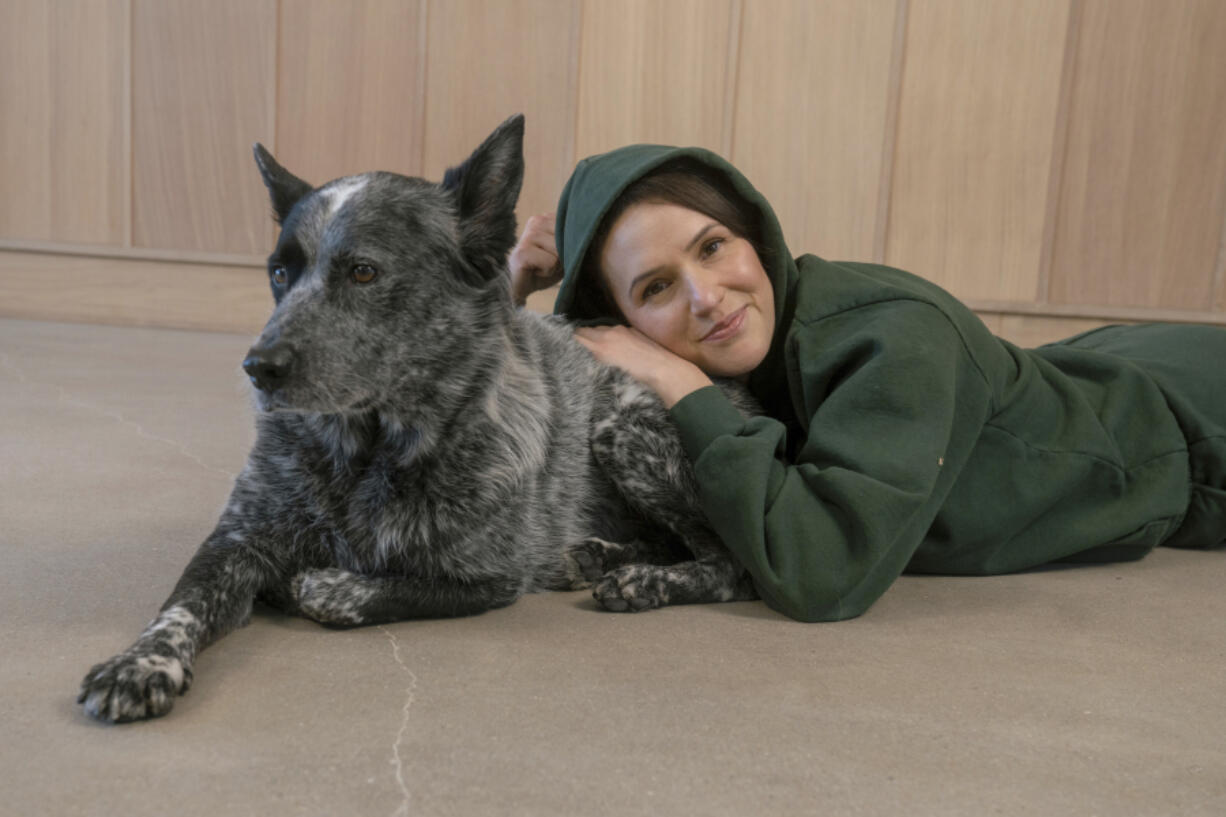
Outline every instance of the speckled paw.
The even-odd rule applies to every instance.
[[[616,612],[639,612],[668,604],[667,584],[662,567],[639,564],[619,567],[605,574],[596,584],[593,590],[593,597],[606,609]]]
[[[156,717],[171,711],[176,696],[184,693],[191,685],[192,671],[176,658],[149,651],[128,651],[93,667],[83,680],[77,700],[89,715],[99,720],[118,723]]]
[[[623,565],[632,555],[632,547],[594,537],[590,537],[570,548],[564,555],[568,577],[571,582],[572,589],[584,589],[598,583],[612,566]]]
[[[354,626],[366,623],[362,612],[372,593],[369,583],[362,576],[337,568],[303,571],[291,579],[291,594],[299,614],[321,623],[336,626]]]

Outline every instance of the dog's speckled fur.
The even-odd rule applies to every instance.
[[[476,613],[509,604],[525,592],[593,586],[596,599],[609,610],[640,610],[667,604],[753,598],[752,584],[701,520],[694,481],[670,418],[652,393],[623,373],[598,363],[573,339],[569,325],[513,308],[503,262],[515,238],[514,208],[522,178],[522,117],[513,117],[439,184],[383,172],[346,177],[316,189],[287,172],[260,146],[255,150],[282,232],[268,263],[276,308],[244,364],[257,386],[258,437],[215,529],[200,547],[161,611],[131,648],[88,672],[78,697],[89,714],[106,721],[127,721],[165,714],[190,684],[198,650],[248,619],[256,598],[324,623],[343,626]]]

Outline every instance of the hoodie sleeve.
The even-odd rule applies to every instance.
[[[990,389],[951,321],[934,306],[916,301],[889,301],[851,309],[793,329],[793,370],[789,372],[794,402],[802,403],[808,420],[807,437],[798,445],[787,445],[785,425],[769,417],[742,418],[716,387],[702,388],[679,401],[671,410],[697,477],[704,512],[727,546],[750,573],[762,598],[774,609],[801,621],[840,620],[862,614],[900,575],[927,532],[990,412]],[[790,463],[784,455],[789,449],[797,453]]]

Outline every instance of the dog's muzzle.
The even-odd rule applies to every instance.
[[[282,387],[292,373],[295,357],[295,348],[289,343],[276,342],[266,346],[253,346],[241,365],[254,385],[263,392],[270,393]]]

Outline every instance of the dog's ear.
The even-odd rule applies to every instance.
[[[475,274],[481,278],[478,284],[504,273],[506,257],[516,240],[515,208],[522,184],[524,167],[523,156],[524,116],[518,113],[506,120],[482,143],[464,163],[447,171],[441,186],[455,197],[459,216],[461,247]]]
[[[312,191],[312,185],[293,175],[278,163],[264,146],[257,142],[254,146],[254,154],[256,162],[270,195],[276,221],[282,223],[299,200]]]

